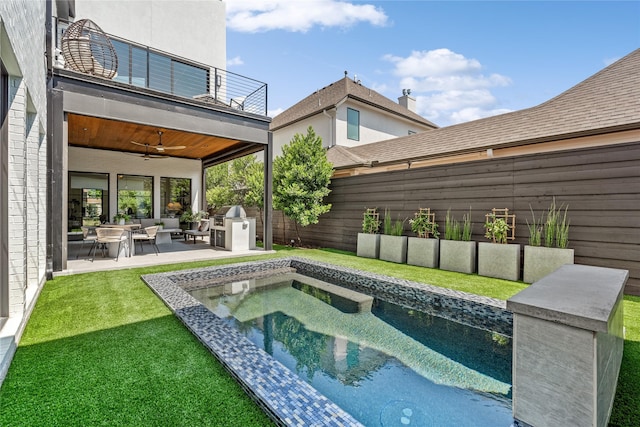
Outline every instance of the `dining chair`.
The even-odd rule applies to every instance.
[[[127,235],[124,229],[118,228],[105,228],[99,227],[95,229],[97,238],[93,246],[93,254],[91,260],[92,263],[95,257],[95,252],[98,246],[102,246],[101,247],[102,254],[104,258],[104,251],[108,244],[118,243],[118,250],[116,256],[116,262],[118,259],[122,242],[128,239]]]
[[[133,237],[134,242],[140,242],[141,252],[144,252],[142,242],[147,241],[152,244],[157,256],[159,252],[156,242],[156,238],[158,229],[158,226],[151,226],[143,228],[144,232],[138,233],[134,233],[132,237]]]
[[[75,258],[78,259],[79,255],[82,250],[84,246],[85,242],[91,242],[91,246],[87,255],[88,256],[90,255],[96,240],[97,236],[95,232],[95,228],[91,228],[86,226],[81,226],[82,236],[82,244]]]

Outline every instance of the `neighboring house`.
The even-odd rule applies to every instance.
[[[326,148],[338,146],[351,147],[432,130],[438,127],[415,112],[415,100],[406,89],[397,103],[364,86],[358,81],[348,78],[345,72],[345,77],[315,92],[273,118],[270,129],[273,133],[274,155],[280,155],[282,146],[289,143],[295,134],[306,134],[308,127],[312,126],[317,135],[321,137]]]
[[[178,214],[175,207],[198,210],[205,208],[205,168],[242,156],[263,151],[265,170],[265,249],[271,249],[271,137],[266,109],[267,84],[226,71],[225,3],[221,1],[194,2],[57,0],[33,1],[8,0],[0,2],[0,108],[3,120],[0,155],[0,382],[5,374],[43,281],[67,268],[68,233],[93,221],[111,220],[116,213],[125,209],[138,218],[158,218]]]
[[[554,98],[535,107],[442,128],[432,131],[346,149],[330,149],[328,155],[336,170],[334,177],[407,169],[485,159],[609,145],[637,141],[640,116],[640,50],[636,50],[624,58]]]

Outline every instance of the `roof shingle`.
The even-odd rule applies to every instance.
[[[269,130],[273,131],[336,106],[339,102],[348,97],[371,105],[407,119],[436,129],[438,126],[419,115],[383,96],[377,92],[362,85],[345,76],[345,77],[313,93],[286,110],[274,117]]]

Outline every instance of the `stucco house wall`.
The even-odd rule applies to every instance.
[[[290,143],[295,134],[299,134],[306,135],[308,127],[312,126],[315,133],[322,138],[323,147],[328,147],[331,142],[332,129],[334,125],[334,119],[320,114],[309,118],[306,120],[298,122],[274,132],[273,137],[273,153],[274,158],[282,154],[282,147]],[[259,154],[256,158],[262,158]]]
[[[6,176],[0,174],[0,224],[0,347],[0,383],[4,377],[38,293],[45,280],[46,243],[46,152],[47,142],[45,132],[47,123],[46,94],[46,71],[43,48],[44,44],[45,2],[27,2],[15,0],[0,1],[0,59],[8,74],[8,98],[1,101],[7,103],[7,115],[3,120],[8,132],[2,134],[0,162],[7,172]]]
[[[365,104],[352,101],[348,101],[338,107],[336,115],[336,145],[351,147],[408,135],[410,130],[416,133],[424,130],[418,128],[415,124],[394,115],[387,114],[379,109],[369,106]],[[359,140],[347,139],[347,110],[349,108],[359,111],[360,121],[360,136]]]
[[[224,1],[198,1],[192,0],[170,1],[146,0],[113,0],[107,1],[75,0],[76,20],[88,18],[92,20],[106,32],[148,46],[214,67],[226,69],[226,5]],[[193,39],[193,34],[187,34],[184,38],[180,37],[181,31],[191,31],[195,29],[201,29],[198,43],[186,42]]]

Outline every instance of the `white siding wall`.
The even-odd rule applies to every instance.
[[[333,122],[333,120],[321,114],[319,114],[308,119],[302,122],[295,123],[287,127],[274,132],[273,137],[273,157],[281,155],[283,146],[289,144],[296,133],[306,135],[308,127],[312,126],[315,133],[322,138],[324,148],[330,145]]]
[[[87,0],[76,0],[76,19],[91,19],[106,32],[114,35],[204,64],[223,69],[226,69],[226,3],[218,0],[199,1],[191,0],[172,1],[152,0],[111,0],[107,1]]]
[[[192,205],[194,209],[200,206],[202,199],[201,189],[202,185],[201,166],[201,161],[175,158],[156,159],[146,161],[140,157],[123,153],[103,150],[95,150],[77,147],[69,147],[68,153],[69,157],[68,167],[70,172],[84,172],[109,173],[110,198],[109,203],[110,207],[109,220],[117,213],[117,174],[124,174],[153,176],[154,182],[153,208],[155,217],[159,218],[162,211],[160,204],[160,177],[185,178],[191,179],[192,189]]]
[[[3,0],[0,4],[0,57],[9,75],[8,113],[7,117],[8,139],[6,147],[8,158],[8,182],[0,182],[1,191],[8,195],[8,216],[0,219],[8,225],[8,272],[1,272],[8,275],[8,294],[9,318],[0,331],[0,383],[4,377],[38,293],[45,279],[46,253],[44,246],[46,239],[46,179],[46,65],[44,59],[45,31],[45,1]]]
[[[341,105],[338,109],[336,116],[336,139],[337,145],[351,147],[380,141],[408,135],[409,130],[416,132],[425,131],[428,127],[420,127],[415,123],[384,112],[367,105],[348,101]],[[360,112],[360,137],[359,141],[353,140],[347,138],[347,111],[348,107],[354,109]]]
[[[324,114],[320,113],[304,120],[279,129],[273,133],[274,151],[274,157],[281,154],[282,146],[288,144],[296,133],[306,134],[308,126],[312,126],[317,134],[323,138],[323,147],[329,147],[333,145],[352,147],[408,135],[410,130],[417,132],[427,131],[432,129],[425,125],[419,125],[415,123],[387,113],[371,106],[351,101],[348,101],[338,107],[337,112],[333,109],[326,112],[331,118]],[[351,108],[360,112],[360,138],[358,142],[347,138],[347,108]]]

